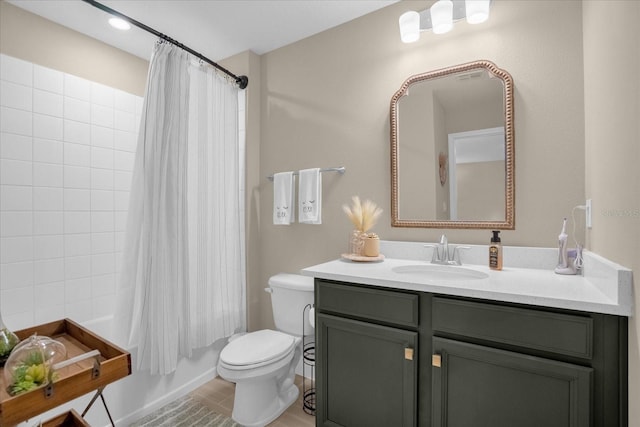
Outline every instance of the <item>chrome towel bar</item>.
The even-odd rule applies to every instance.
[[[334,167],[324,168],[320,169],[320,172],[337,172],[341,174],[341,175],[345,173],[346,170],[344,166],[340,166],[342,167]],[[271,175],[266,178],[270,180],[271,181],[273,181],[274,177],[275,176]],[[298,171],[294,171],[292,175],[299,175]]]

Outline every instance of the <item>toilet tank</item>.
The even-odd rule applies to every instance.
[[[304,310],[306,305],[314,303],[314,278],[295,274],[280,273],[271,277],[268,283],[270,287],[265,289],[271,294],[274,321],[277,329],[283,332],[299,336],[303,336],[303,324],[304,326],[304,333],[308,335],[313,332],[313,328],[309,322],[308,311]]]

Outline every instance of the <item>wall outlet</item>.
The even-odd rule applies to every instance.
[[[585,206],[585,223],[587,228],[590,229],[592,228],[592,200],[587,198]]]

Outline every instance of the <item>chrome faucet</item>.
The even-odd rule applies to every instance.
[[[460,249],[470,249],[470,246],[455,246],[452,252],[450,251],[447,237],[443,234],[438,244],[427,244],[423,246],[433,248],[431,263],[433,264],[450,265],[455,265],[459,266],[462,265],[460,258]]]

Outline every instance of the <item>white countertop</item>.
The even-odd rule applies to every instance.
[[[592,253],[585,252],[584,275],[557,275],[552,269],[504,266],[502,271],[491,270],[487,266],[466,264],[462,267],[484,273],[489,277],[480,279],[454,280],[433,279],[427,276],[421,277],[394,272],[392,268],[407,265],[429,265],[429,262],[415,259],[394,258],[388,257],[379,262],[356,262],[339,259],[301,269],[301,274],[324,279],[378,286],[394,289],[409,290],[535,305],[626,316],[633,316],[632,279],[631,271]],[[510,258],[515,259],[524,248],[512,248]],[[475,250],[482,251],[483,247],[475,246]],[[531,248],[539,252],[541,248]],[[505,264],[507,259],[505,246]]]

